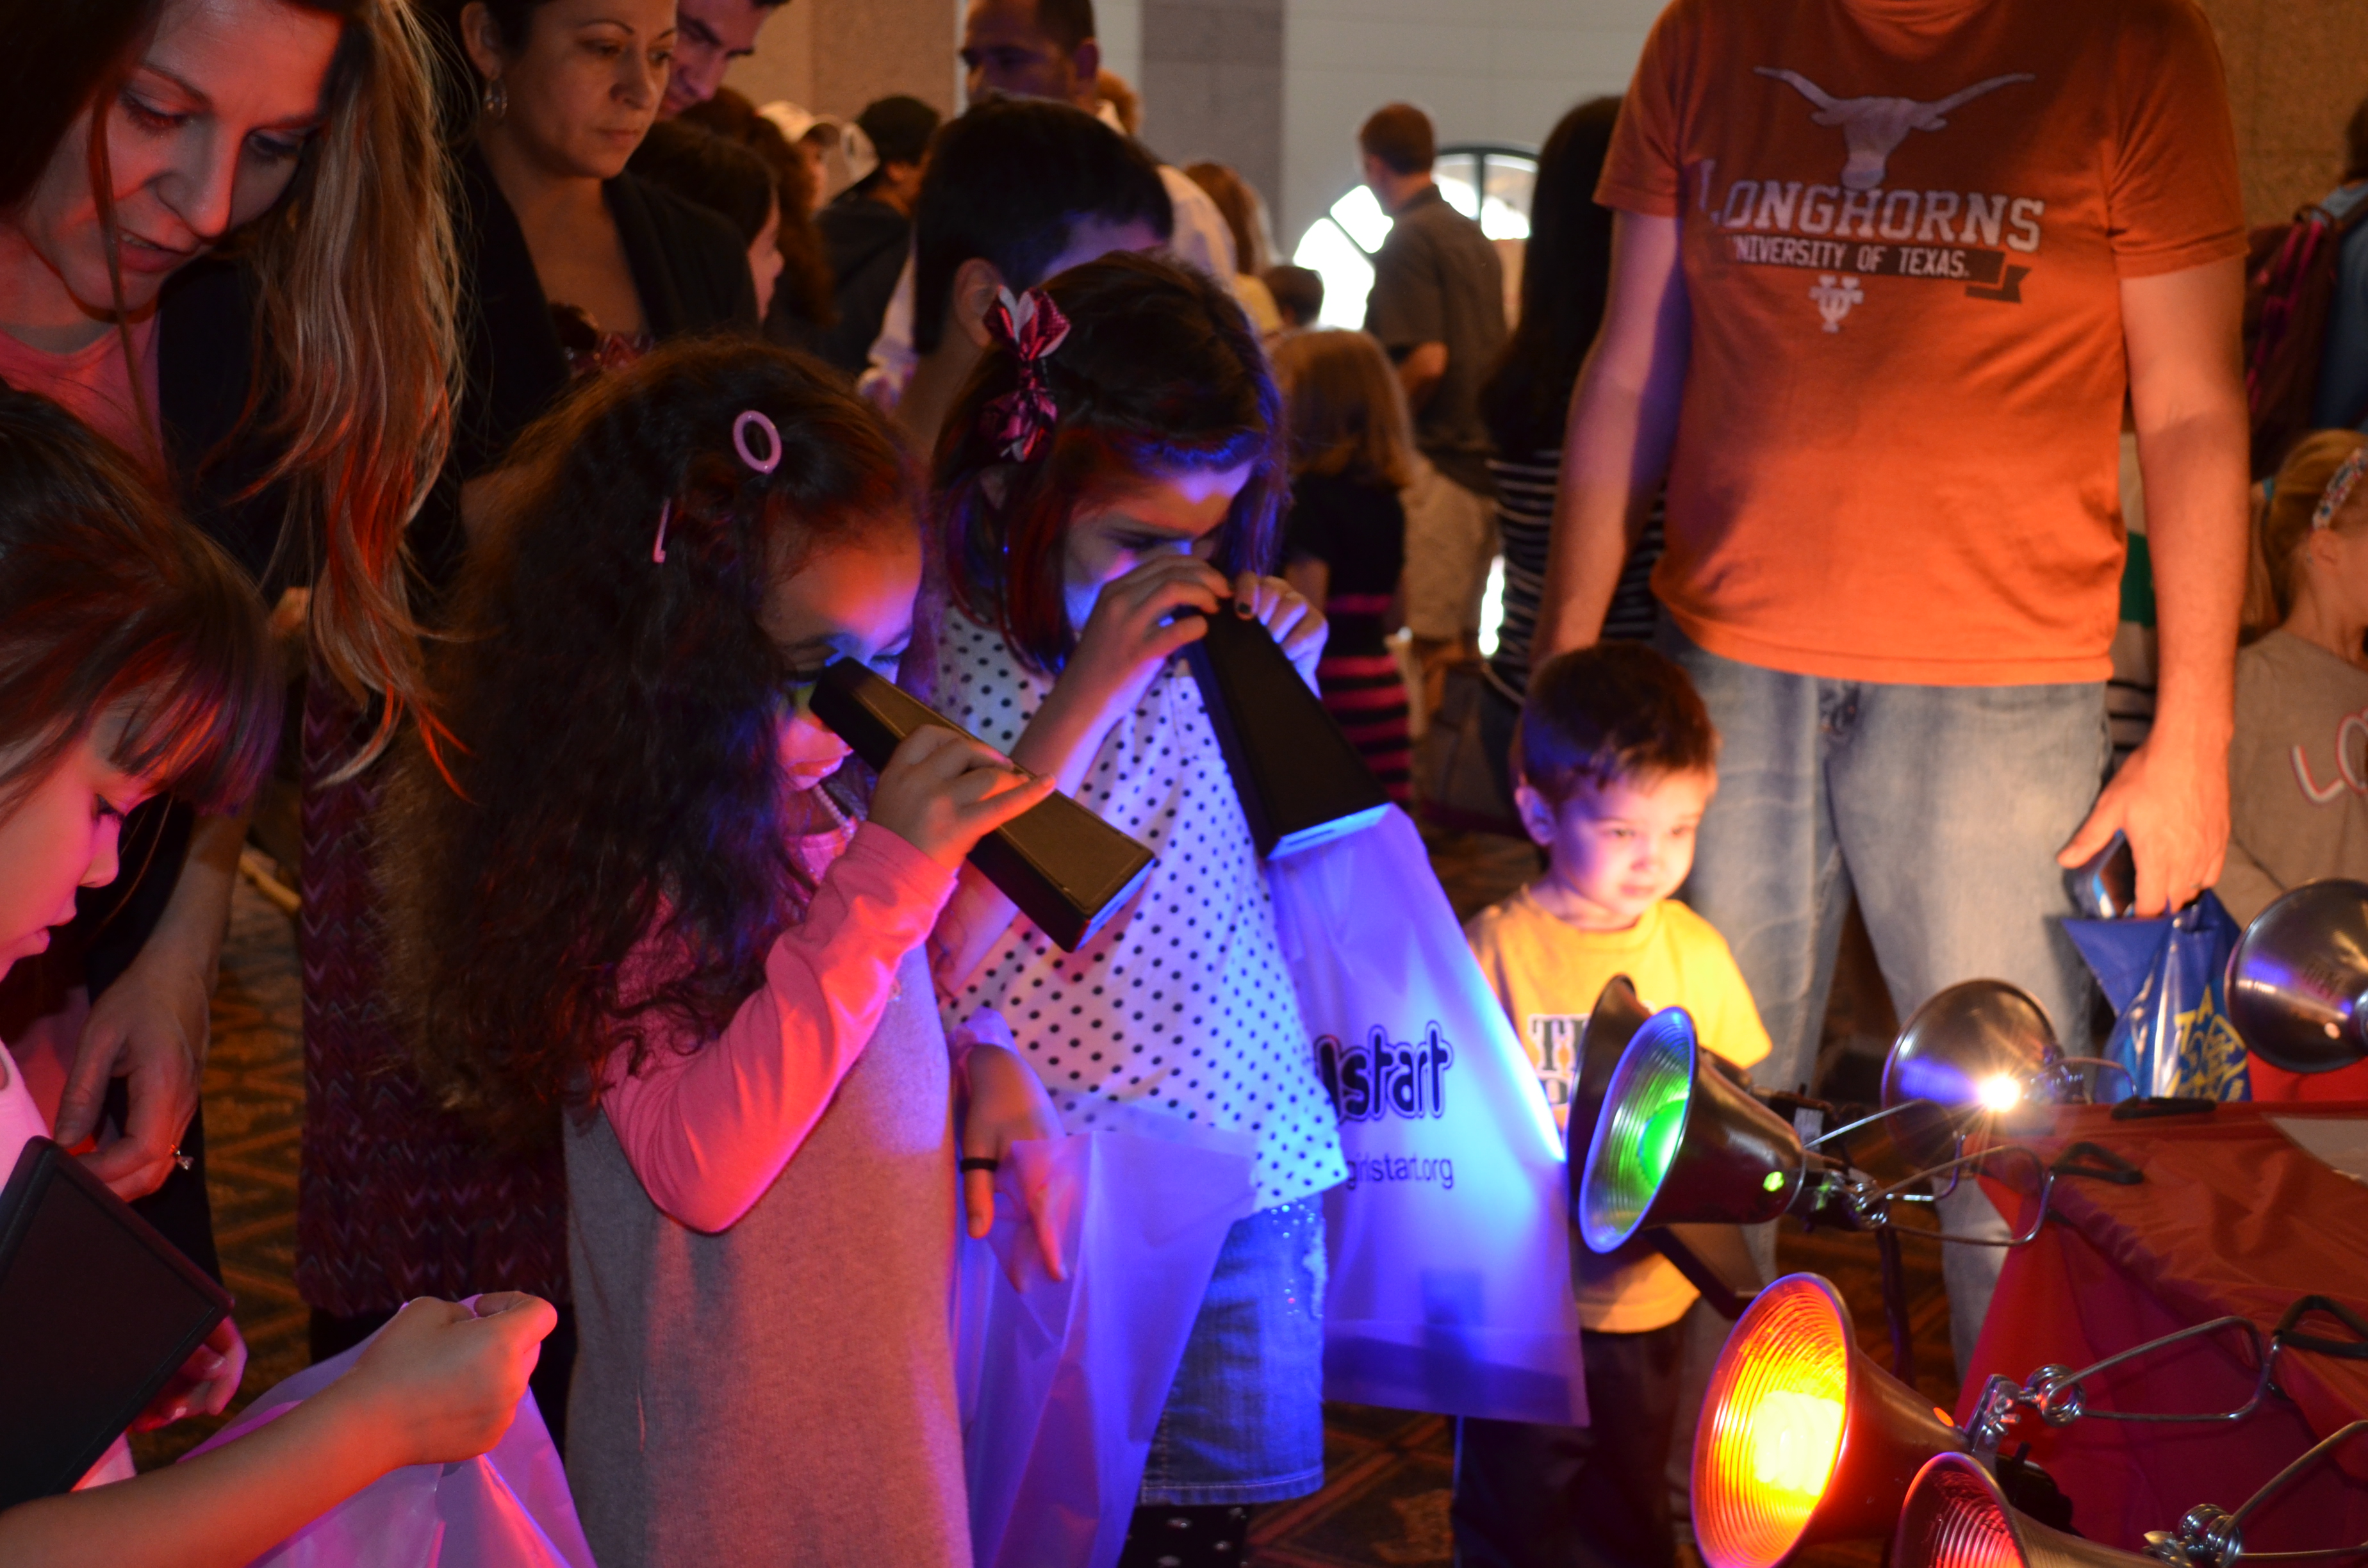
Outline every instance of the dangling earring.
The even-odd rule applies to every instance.
[[[503,119],[507,111],[507,100],[506,85],[500,78],[495,77],[488,81],[483,95],[483,108],[488,119],[497,121]]]

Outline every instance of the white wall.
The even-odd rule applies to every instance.
[[[1143,78],[1142,59],[1143,0],[1095,0],[1095,23],[1104,65],[1140,89]]]
[[[1565,109],[1588,97],[1624,92],[1645,36],[1664,0],[1285,0],[1283,190],[1267,193],[1275,210],[1278,247],[1287,256],[1304,228],[1357,179],[1355,129],[1375,107],[1399,98],[1419,104],[1433,115],[1442,141],[1489,140],[1538,144]]]

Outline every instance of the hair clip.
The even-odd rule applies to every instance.
[[[742,412],[734,421],[733,438],[737,455],[752,470],[760,474],[769,475],[777,469],[783,456],[783,445],[778,428],[768,416],[758,411],[752,409]],[[752,426],[762,431],[770,445],[768,454],[761,459],[752,451],[748,439],[748,433]]]
[[[651,558],[655,563],[664,563],[666,559],[665,547],[667,529],[670,521],[671,501],[670,497],[662,503],[660,517]]]
[[[1042,363],[1062,345],[1070,331],[1070,322],[1043,290],[1030,288],[1017,296],[1007,288],[999,290],[997,302],[987,311],[985,324],[995,342],[1012,352],[1018,367],[1018,383],[1012,392],[987,403],[980,425],[1011,461],[1027,461],[1060,415],[1043,378]]]
[[[2343,507],[2364,472],[2368,472],[2368,446],[2354,450],[2335,472],[2329,480],[2313,514],[2310,528],[2314,532],[2329,527],[2336,514]]]

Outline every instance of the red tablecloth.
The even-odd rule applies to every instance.
[[[2296,1297],[2325,1294],[2368,1316],[2368,1188],[2302,1152],[2266,1117],[2368,1118],[2368,1100],[2341,1103],[2225,1105],[2209,1115],[2115,1122],[2105,1107],[2058,1109],[2047,1136],[2020,1136],[2052,1162],[2066,1146],[2085,1140],[2130,1161],[2146,1179],[2130,1187],[2074,1176],[2055,1179],[2049,1221],[2033,1244],[2011,1252],[1958,1405],[1964,1421],[1988,1374],[2001,1372],[2019,1383],[2043,1363],[2078,1369],[2179,1328],[2236,1313],[2269,1333]],[[2208,1501],[2233,1509],[2319,1437],[2368,1413],[2368,1363],[2289,1350],[2279,1358],[2279,1380],[2292,1399],[2271,1394],[2259,1413],[2240,1424],[2146,1426],[2088,1419],[2044,1435],[2032,1449],[2075,1504],[2075,1528],[2090,1539],[2136,1551],[2146,1530],[2173,1528],[2187,1507]],[[2156,1410],[2235,1409],[2253,1382],[2234,1336],[2221,1335],[2118,1369],[2089,1386],[2093,1406]],[[2260,1517],[2247,1543],[2257,1550],[2339,1545],[2368,1538],[2368,1437],[2345,1446],[2346,1475],[2326,1471]],[[2319,1316],[2304,1330],[2343,1338],[2340,1325]],[[2012,1216],[2014,1197],[1993,1187],[2003,1210]]]

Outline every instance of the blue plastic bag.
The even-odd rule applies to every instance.
[[[2155,919],[2066,920],[2064,927],[2095,973],[2117,1016],[2103,1054],[2131,1074],[2135,1094],[2244,1101],[2251,1096],[2246,1048],[2226,1018],[2225,980],[2228,959],[2241,933],[2217,899],[2208,891],[2178,915]]]

